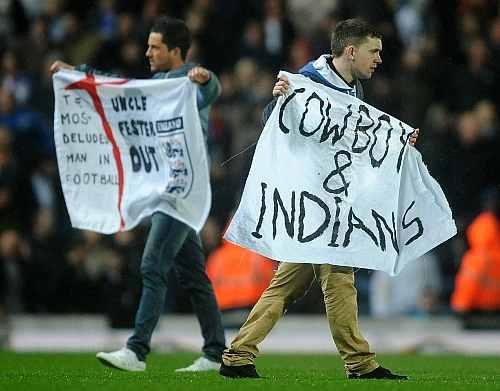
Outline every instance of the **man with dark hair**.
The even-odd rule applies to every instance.
[[[99,352],[96,357],[105,365],[128,371],[144,371],[146,367],[145,359],[149,352],[152,333],[164,308],[168,272],[174,268],[181,284],[190,295],[193,307],[200,324],[204,342],[203,355],[191,365],[177,371],[198,371],[217,370],[220,366],[222,352],[225,347],[225,339],[220,314],[211,283],[207,276],[205,268],[205,259],[199,234],[187,225],[165,214],[158,212],[151,217],[151,225],[141,262],[141,269],[143,288],[139,306],[136,314],[134,334],[127,340],[127,346],[117,351],[109,353]],[[198,85],[197,102],[203,132],[207,130],[210,107],[220,94],[220,84],[215,74],[202,67],[186,62],[186,55],[191,43],[191,35],[184,21],[161,16],[153,25],[148,38],[148,48],[146,53],[154,79],[173,78],[185,76]],[[74,66],[57,60],[51,67],[52,73],[62,69],[74,69],[89,73],[103,74],[86,65]]]
[[[380,40],[382,39],[382,35],[370,25],[359,19],[349,19],[338,23],[331,37],[331,52],[333,57],[341,57],[345,48],[351,45],[358,46],[367,38],[376,38]]]
[[[240,378],[258,378],[254,363],[258,350],[257,346],[270,332],[276,323],[286,311],[288,306],[306,293],[314,280],[318,279],[323,292],[326,311],[333,339],[344,362],[346,373],[349,379],[389,379],[402,380],[408,377],[394,374],[379,365],[375,359],[375,354],[370,352],[368,343],[361,334],[358,324],[357,294],[354,282],[354,273],[351,267],[324,264],[320,265],[282,262],[270,284],[252,310],[247,320],[231,344],[230,348],[224,351],[220,374],[227,377]],[[332,55],[324,55],[304,66],[299,72],[313,81],[338,91],[363,99],[363,92],[359,79],[369,79],[382,61],[380,55],[382,48],[381,35],[361,19],[350,19],[338,23],[332,35]],[[288,93],[289,85],[287,78],[280,78],[273,88],[274,100],[265,108],[262,122],[266,123],[279,97]],[[416,130],[409,143],[415,144],[418,130]]]

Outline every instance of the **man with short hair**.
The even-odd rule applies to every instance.
[[[375,354],[370,352],[368,343],[361,334],[358,324],[357,294],[354,282],[354,273],[351,267],[324,264],[320,265],[282,262],[268,287],[254,307],[229,348],[224,351],[220,374],[227,377],[238,378],[259,378],[254,363],[258,350],[257,345],[262,342],[286,311],[288,306],[307,292],[314,279],[318,279],[323,292],[326,311],[333,339],[344,362],[346,373],[349,379],[389,379],[402,380],[408,377],[394,374],[379,365],[375,359]],[[359,79],[370,79],[378,65],[382,63],[381,57],[382,45],[381,35],[365,22],[359,19],[349,19],[338,23],[332,35],[331,47],[333,55],[324,55],[304,66],[299,72],[313,81],[338,91],[363,99],[363,91]],[[273,88],[274,100],[264,109],[263,122],[267,121],[277,101],[277,97],[284,95],[288,92],[290,82],[285,78],[280,78]],[[411,145],[415,143],[418,133],[417,128],[410,140]]]
[[[136,314],[134,334],[127,340],[127,346],[117,351],[109,353],[99,352],[96,357],[105,365],[128,371],[144,371],[146,367],[146,357],[150,350],[151,337],[164,307],[168,272],[174,267],[181,284],[191,297],[191,301],[196,315],[199,321],[204,342],[203,355],[187,368],[181,368],[176,371],[198,371],[219,370],[221,355],[225,347],[225,339],[219,311],[211,283],[206,274],[204,254],[200,237],[192,228],[170,216],[157,212],[151,217],[151,225],[141,262],[141,271],[143,286],[139,307]],[[197,102],[202,129],[207,132],[209,114],[211,106],[220,94],[220,84],[215,74],[202,67],[186,62],[186,55],[191,44],[191,35],[185,23],[181,20],[165,17],[159,17],[151,29],[148,39],[148,48],[146,53],[154,79],[173,78],[187,76],[190,80],[198,85]],[[63,69],[74,69],[89,73],[104,73],[92,70],[88,65],[73,66],[57,60],[51,67],[51,73]]]

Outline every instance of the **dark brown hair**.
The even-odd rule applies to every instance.
[[[162,33],[162,40],[167,46],[169,50],[179,47],[181,52],[181,58],[184,60],[191,44],[191,34],[187,26],[184,21],[166,16],[161,16],[154,23],[150,31],[156,33]]]
[[[341,21],[337,24],[332,34],[331,41],[331,49],[333,57],[338,57],[342,55],[346,47],[352,45],[359,46],[363,41],[369,37],[373,37],[382,39],[382,35],[371,25],[362,19],[358,18],[354,18]]]

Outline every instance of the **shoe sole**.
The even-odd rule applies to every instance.
[[[177,369],[173,372],[179,373],[186,372],[206,372],[215,371],[219,371],[219,368],[208,369],[196,370],[191,370],[180,368],[181,369]]]
[[[349,380],[371,380],[377,380],[384,381],[382,380],[397,381],[406,381],[410,379],[408,378],[389,378],[385,377],[387,378],[349,378]]]
[[[96,357],[98,361],[102,363],[105,366],[110,368],[115,369],[126,372],[141,372],[146,370],[144,369],[137,369],[135,370],[125,369],[121,367],[117,366],[111,362],[101,357]]]
[[[236,379],[257,379],[261,378],[260,375],[254,376],[247,376],[239,374],[225,368],[221,368],[219,372],[220,375],[227,378]]]
[[[100,357],[97,357],[97,360],[102,364],[107,367],[114,369],[119,369],[117,370],[125,371],[125,370],[121,368],[114,365],[108,361]]]

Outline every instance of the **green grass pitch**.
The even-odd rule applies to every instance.
[[[188,365],[197,356],[189,353],[163,354],[153,354],[148,358],[148,371],[141,373],[128,373],[107,368],[103,366],[95,359],[93,354],[71,353],[65,354],[0,352],[0,391],[23,390],[50,391],[97,390],[124,391],[141,390],[145,391],[192,390],[200,391],[211,390],[267,390],[271,391],[314,390],[462,390],[500,390],[500,357],[471,357],[447,355],[400,355],[378,355],[379,362],[395,372],[409,375],[411,380],[403,382],[372,380],[347,380],[344,375],[340,358],[333,355],[276,355],[266,354],[257,360],[257,368],[263,379],[226,379],[214,372],[208,373],[175,373],[173,369]]]

